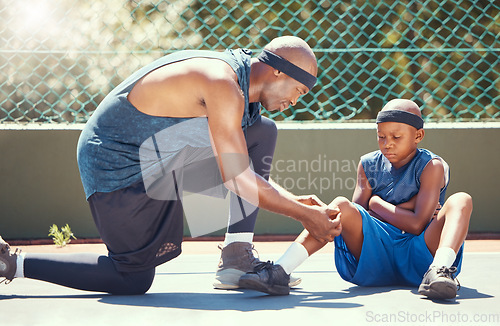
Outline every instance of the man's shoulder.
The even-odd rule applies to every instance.
[[[215,82],[234,81],[238,79],[235,72],[230,65],[226,62],[222,60],[215,59],[210,59],[205,62],[203,61],[199,61],[198,70],[210,80],[208,81]]]

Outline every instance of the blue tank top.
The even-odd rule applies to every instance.
[[[427,164],[433,159],[438,159],[442,161],[445,168],[445,186],[441,189],[440,194],[439,203],[443,206],[445,198],[445,194],[449,181],[449,171],[448,164],[440,157],[425,149],[417,149],[417,153],[412,160],[402,167],[398,169],[394,168],[387,158],[382,154],[380,150],[366,154],[361,157],[361,162],[366,176],[371,186],[373,195],[377,195],[384,200],[394,205],[397,205],[406,202],[418,193],[420,186],[420,177]]]
[[[130,186],[142,179],[140,154],[139,150],[144,142],[160,132],[175,125],[180,124],[190,132],[166,139],[162,139],[163,143],[168,142],[168,146],[174,151],[190,146],[197,147],[209,147],[208,125],[207,118],[179,118],[151,116],[143,113],[138,110],[128,101],[127,96],[138,80],[150,72],[162,66],[179,61],[194,58],[211,58],[223,60],[231,66],[237,76],[239,85],[244,95],[245,106],[241,125],[243,129],[253,124],[260,115],[260,103],[249,103],[249,88],[251,51],[243,49],[218,52],[199,50],[180,51],[163,57],[139,70],[126,79],[105,97],[86,124],[79,138],[77,149],[77,157],[82,183],[87,199],[95,192],[110,192]]]

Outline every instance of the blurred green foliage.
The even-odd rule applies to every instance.
[[[70,228],[68,224],[64,226],[59,230],[58,225],[54,224],[49,228],[49,232],[48,236],[52,237],[52,241],[53,240],[55,245],[59,247],[63,247],[70,243],[72,238],[73,239],[77,239],[74,235]]]
[[[316,53],[319,67],[319,83],[295,107],[282,113],[263,113],[277,120],[310,120],[343,121],[353,119],[373,119],[384,103],[393,98],[401,97],[414,99],[422,108],[426,119],[435,121],[500,120],[500,6],[498,1],[488,0],[384,0],[319,1],[299,0],[265,1],[199,0],[144,1],[137,0],[3,0],[0,12],[0,122],[59,122],[84,123],[105,95],[135,70],[161,56],[181,49],[214,49],[245,47],[257,52],[275,36],[296,35],[306,40]]]

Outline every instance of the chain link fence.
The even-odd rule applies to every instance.
[[[282,113],[263,112],[274,120],[305,120],[336,121],[373,119],[387,100],[398,97],[414,99],[421,106],[427,121],[500,121],[500,3],[495,0],[386,0],[316,1],[300,0],[258,1],[214,0],[180,0],[158,1],[123,0],[1,0],[0,13],[0,122],[5,123],[84,123],[107,93],[135,70],[161,56],[182,49],[222,49],[244,47],[257,52],[275,36],[296,35],[307,41],[316,53],[319,67],[318,84],[294,107]]]

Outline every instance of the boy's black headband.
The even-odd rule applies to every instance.
[[[308,87],[309,90],[311,90],[317,81],[316,77],[278,55],[267,50],[263,50],[258,56],[258,60],[284,73],[290,77],[298,81]]]
[[[416,128],[417,129],[422,129],[424,124],[423,119],[417,115],[409,112],[398,110],[388,110],[379,112],[377,116],[376,123],[391,122],[395,122],[407,124]]]

